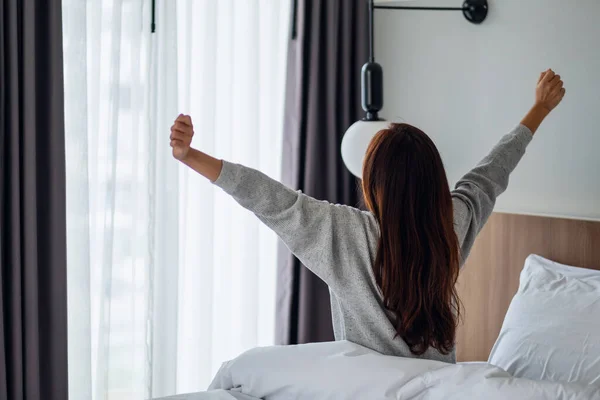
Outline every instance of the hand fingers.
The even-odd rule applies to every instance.
[[[556,85],[558,82],[562,82],[560,77],[561,76],[557,74],[548,82],[552,85]]]
[[[193,130],[192,126],[191,126],[187,124],[182,120],[179,119],[174,122],[173,126],[176,126],[183,130]]]
[[[546,72],[541,72],[537,83],[539,84],[542,80],[543,79]]]
[[[190,127],[193,127],[191,118],[189,115],[181,114],[177,117],[176,122],[181,122],[181,123]]]
[[[542,80],[543,83],[546,83],[552,80],[556,74],[550,69],[547,71],[546,71],[544,76]]]
[[[170,139],[172,140],[176,140],[184,142],[189,139],[189,136],[183,133],[178,131],[172,130],[171,132]]]
[[[558,79],[559,80],[553,81],[551,83],[553,89],[559,88],[562,88],[564,83],[562,80]]]
[[[179,140],[171,140],[170,142],[170,146],[173,147],[183,147],[185,146],[183,142]]]
[[[558,80],[557,82],[552,82],[550,86],[550,92],[552,93],[556,93],[560,91],[564,86],[562,85],[564,84],[562,80]]]
[[[174,130],[179,131],[190,136],[193,136],[193,129],[189,126],[179,121],[177,121],[172,125],[171,129],[172,131]]]
[[[553,90],[550,94],[550,99],[554,99],[554,101],[561,102],[564,96],[565,96],[566,90],[565,88],[561,88],[557,90]]]

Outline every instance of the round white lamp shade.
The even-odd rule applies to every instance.
[[[367,150],[371,140],[378,132],[389,127],[390,122],[382,120],[374,121],[366,121],[362,120],[353,124],[346,132],[343,138],[341,146],[341,153],[343,161],[350,172],[357,177],[362,179],[362,173],[363,161]]]

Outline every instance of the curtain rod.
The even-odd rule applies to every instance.
[[[292,0],[292,6],[291,4],[292,9],[291,18],[291,39],[294,40],[297,38],[297,28],[298,8],[298,0]]]
[[[156,14],[155,16],[156,8],[156,0],[152,0],[151,5],[151,33],[155,33],[156,29]]]

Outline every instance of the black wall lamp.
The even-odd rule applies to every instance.
[[[365,112],[365,116],[362,120],[355,123],[347,130],[342,141],[341,150],[343,160],[348,169],[356,176],[360,178],[362,174],[362,164],[368,146],[373,136],[379,131],[386,128],[389,123],[379,118],[378,112],[383,108],[383,68],[375,61],[374,52],[374,13],[375,9],[399,10],[444,11],[461,11],[468,21],[475,24],[480,24],[486,19],[488,12],[488,0],[465,0],[461,7],[429,7],[407,6],[375,4],[375,0],[367,0],[369,9],[369,61],[363,66],[361,83],[362,89],[362,107]]]

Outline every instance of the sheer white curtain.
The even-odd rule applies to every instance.
[[[150,34],[150,0],[63,0],[67,159],[70,399],[140,399],[205,389],[220,363],[251,347],[273,342],[275,288],[276,238],[251,215],[205,181],[171,159],[168,135],[173,120],[181,112],[191,114],[195,125],[194,146],[223,158],[255,167],[278,179],[279,173],[287,38],[289,21],[289,0],[157,0],[157,33]]]

